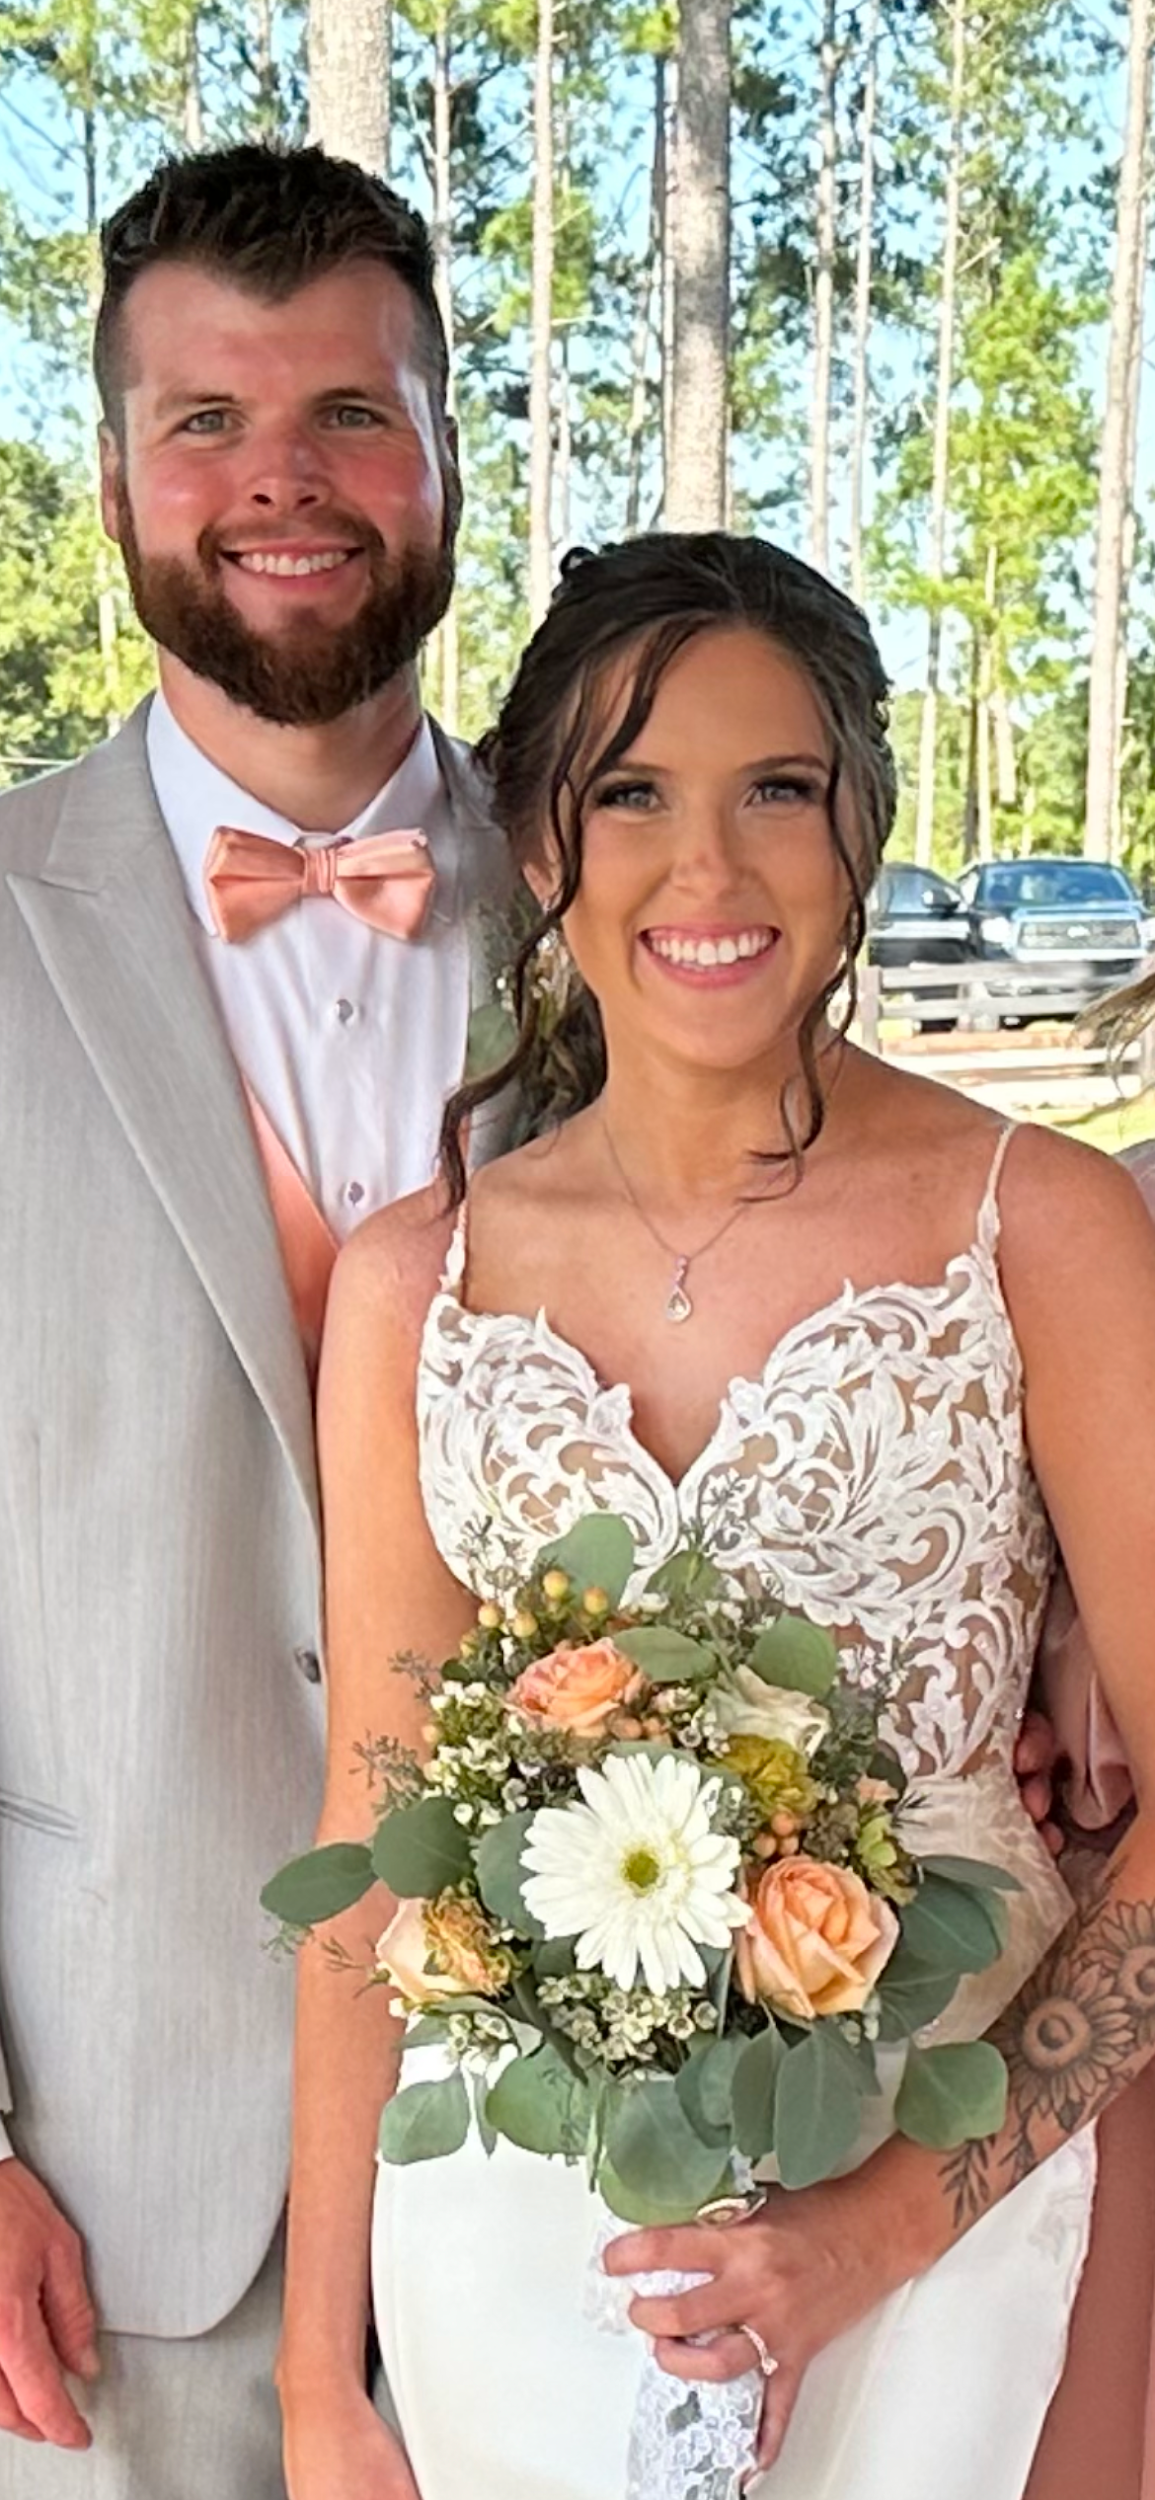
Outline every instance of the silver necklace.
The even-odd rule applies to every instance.
[[[657,1244],[675,1264],[664,1307],[664,1317],[672,1324],[681,1325],[693,1316],[694,1304],[685,1286],[690,1268],[717,1244],[747,1210],[750,1201],[740,1199],[710,1236],[689,1253],[680,1250],[668,1241],[642,1205],[623,1165],[603,1114],[601,1124],[610,1155],[628,1201],[645,1228]]]

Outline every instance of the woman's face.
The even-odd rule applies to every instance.
[[[781,1059],[813,1001],[839,963],[849,885],[832,843],[826,797],[832,761],[830,738],[808,679],[787,655],[753,628],[722,628],[703,631],[678,655],[661,680],[649,718],[626,754],[593,785],[584,810],[582,883],[563,925],[571,953],[600,1006],[610,1053],[645,1046],[666,1058],[733,1073]],[[635,662],[623,657],[613,716],[620,716]]]

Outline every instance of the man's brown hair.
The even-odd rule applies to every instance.
[[[426,223],[389,186],[350,162],[328,156],[316,146],[293,148],[255,143],[161,161],[145,184],[104,223],[101,238],[104,280],[94,339],[94,367],[105,421],[119,434],[124,381],[120,316],[132,286],[146,270],[166,263],[196,266],[269,302],[280,302],[314,279],[357,260],[392,269],[415,300],[418,338],[437,405],[443,413],[449,372],[446,342],[435,291],[433,256]]]

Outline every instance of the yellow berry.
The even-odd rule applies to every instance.
[[[459,1644],[458,1656],[465,1661],[471,1659],[476,1655],[479,1646],[477,1634],[473,1632],[468,1632],[462,1638]]]
[[[582,1599],[582,1610],[591,1617],[597,1617],[606,1614],[610,1608],[610,1598],[605,1590],[596,1586],[585,1589]]]
[[[515,1638],[523,1641],[532,1638],[538,1627],[536,1616],[527,1609],[519,1608],[513,1615],[510,1628]]]
[[[480,1627],[487,1631],[499,1629],[503,1620],[500,1608],[493,1601],[487,1601],[479,1607],[477,1620]]]
[[[557,1567],[546,1572],[542,1582],[542,1590],[545,1597],[551,1605],[559,1605],[570,1593],[570,1582],[568,1574]]]

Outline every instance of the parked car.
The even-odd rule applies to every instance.
[[[970,960],[972,952],[970,923],[960,890],[940,873],[903,862],[883,865],[867,906],[867,961],[891,973],[940,965],[959,966]],[[923,1030],[950,1029],[957,1021],[957,976],[940,987],[923,982],[910,985],[910,1014]],[[939,999],[950,1003],[939,1008]]]
[[[994,1002],[1001,1022],[1018,1021],[1041,1015],[1074,1016],[1096,998],[1131,981],[1142,970],[1146,949],[1145,911],[1127,876],[1115,866],[1081,858],[1030,857],[1011,861],[990,862],[968,868],[957,881],[966,906],[972,958],[986,968],[974,986],[974,996]]]

